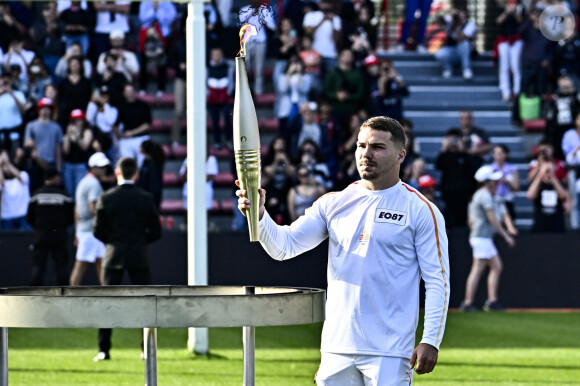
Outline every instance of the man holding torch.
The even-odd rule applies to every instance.
[[[322,331],[321,362],[315,381],[320,385],[411,385],[414,369],[417,374],[429,373],[434,370],[445,325],[449,299],[449,270],[447,237],[443,217],[437,208],[416,190],[400,181],[399,176],[400,165],[406,155],[404,130],[397,121],[387,117],[374,117],[364,122],[359,131],[355,157],[361,179],[340,192],[329,193],[318,199],[306,213],[289,226],[278,226],[264,209],[266,194],[265,189],[259,189],[259,200],[248,199],[246,190],[242,188],[236,192],[239,210],[245,214],[253,205],[258,207],[258,239],[266,251],[276,260],[285,260],[314,248],[325,239],[329,238],[326,320]],[[415,336],[419,314],[419,283],[421,277],[425,282],[426,293],[424,330],[420,344],[414,348]]]

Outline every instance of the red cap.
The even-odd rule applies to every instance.
[[[79,109],[75,109],[71,111],[69,118],[72,119],[85,119],[85,114],[83,110]]]
[[[48,107],[53,108],[53,101],[49,98],[44,97],[40,99],[37,105],[38,110],[39,109],[44,107]]]
[[[377,65],[379,64],[379,60],[375,55],[371,54],[372,55],[368,55],[364,60],[364,66],[367,67],[373,65]]]
[[[426,187],[435,187],[437,184],[435,180],[432,176],[428,175],[424,175],[418,178],[418,185],[420,189],[422,189]]]

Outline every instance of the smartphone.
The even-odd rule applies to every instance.
[[[297,31],[294,29],[292,29],[289,33],[290,36],[293,37],[297,36]]]

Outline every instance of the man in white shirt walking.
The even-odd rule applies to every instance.
[[[399,178],[400,165],[406,155],[404,130],[397,121],[386,117],[376,117],[363,122],[358,136],[356,160],[361,180],[353,183],[344,190],[327,194],[316,201],[310,209],[290,226],[277,226],[264,209],[266,190],[260,189],[259,226],[259,240],[267,252],[276,260],[286,260],[313,248],[329,237],[327,304],[321,347],[321,363],[316,379],[318,385],[408,385],[412,383],[413,367],[417,374],[430,373],[436,365],[439,347],[443,335],[449,300],[449,274],[448,247],[444,220],[438,209],[413,188],[401,182]],[[425,282],[426,293],[424,330],[420,344],[414,349],[415,335],[419,314],[419,283],[421,277]],[[251,206],[244,190],[237,190],[238,208],[244,213]]]

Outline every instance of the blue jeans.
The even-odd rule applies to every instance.
[[[32,229],[30,225],[26,222],[25,216],[21,216],[23,217],[19,217],[10,219],[4,219],[0,220],[0,229],[5,230],[30,230]]]
[[[442,65],[444,70],[452,71],[452,66],[458,63],[460,63],[463,71],[467,69],[471,70],[471,45],[469,41],[465,40],[454,46],[443,46],[437,51],[435,55],[436,59],[440,61]]]
[[[62,176],[65,189],[70,196],[74,199],[75,195],[76,188],[82,178],[86,175],[88,171],[87,166],[83,163],[71,163],[65,162],[63,167],[63,171]]]
[[[231,108],[229,102],[224,104],[208,104],[207,107],[209,111],[212,123],[212,128],[214,140],[214,143],[219,144],[221,140],[220,116],[223,116],[225,125],[224,130],[224,134],[226,141],[230,141],[232,138],[232,134],[231,119],[230,114]]]
[[[90,42],[88,34],[85,34],[81,35],[65,35],[65,42],[67,50],[73,43],[79,43],[81,46],[83,54],[86,57],[88,54]]]
[[[405,44],[410,34],[411,29],[415,21],[415,13],[418,8],[421,12],[421,15],[418,21],[417,36],[417,44],[422,44],[424,38],[427,20],[431,6],[433,0],[407,0],[405,8],[406,9],[405,18],[403,25],[400,43]]]

